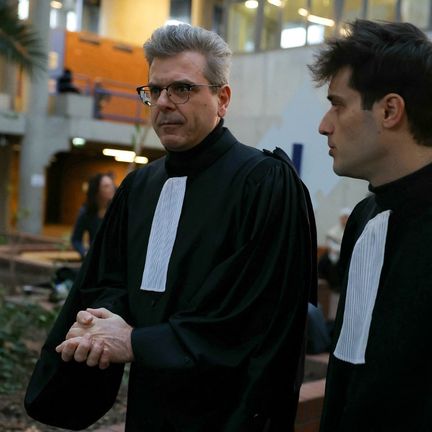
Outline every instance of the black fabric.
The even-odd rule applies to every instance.
[[[432,430],[432,384],[430,362],[432,350],[429,341],[432,328],[431,314],[432,294],[432,256],[431,252],[432,226],[432,164],[397,181],[375,188],[369,187],[373,195],[358,204],[350,217],[346,227],[341,252],[341,264],[346,274],[336,319],[333,351],[341,330],[346,293],[346,278],[352,251],[355,243],[368,221],[381,211],[391,209],[385,251],[385,255],[376,302],[374,307],[364,365],[354,365],[340,360],[331,355],[326,386],[326,394],[320,432],[424,432]]]
[[[132,342],[135,358],[130,373],[126,431],[131,432],[174,430],[188,432],[239,432],[292,430],[298,395],[306,315],[308,299],[316,296],[316,250],[315,227],[308,194],[292,167],[278,155],[267,154],[239,143],[221,124],[202,144],[186,153],[174,153],[130,174],[120,187],[110,207],[90,252],[75,292],[84,304],[105,307],[122,316],[134,327]],[[188,175],[185,198],[168,270],[166,292],[160,293],[140,290],[151,224],[161,189],[167,177]]]

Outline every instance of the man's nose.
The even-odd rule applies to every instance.
[[[171,108],[175,107],[168,94],[168,93],[167,89],[162,89],[158,99],[157,100],[157,106],[161,108]]]
[[[328,117],[328,113],[326,113],[322,119],[319,126],[319,133],[323,135],[327,136],[333,133],[333,129],[334,129],[332,124],[329,120]]]

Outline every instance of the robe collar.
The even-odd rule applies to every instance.
[[[417,171],[392,182],[376,187],[369,185],[369,191],[375,194],[375,200],[377,204],[382,210],[387,209],[396,210],[406,208],[414,210],[418,210],[425,206],[425,202],[432,202],[432,164],[429,164]]]
[[[223,118],[219,122],[213,130],[201,143],[189,150],[180,152],[168,152],[165,161],[165,167],[170,177],[177,176],[190,176],[198,173],[204,170],[214,163],[218,159],[233,145],[233,139],[224,139],[232,136],[227,129],[223,127]]]

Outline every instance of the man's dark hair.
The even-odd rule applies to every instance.
[[[432,45],[425,33],[410,23],[402,23],[374,22],[366,20],[357,20],[348,24],[346,28],[346,35],[329,39],[324,47],[315,57],[314,63],[308,66],[314,79],[319,86],[329,81],[344,67],[349,67],[352,73],[349,85],[361,94],[363,109],[371,110],[373,104],[389,93],[398,93],[404,100],[410,129],[413,136],[419,144],[432,146]]]

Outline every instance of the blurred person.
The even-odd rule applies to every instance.
[[[408,23],[377,23],[365,20],[358,20],[348,25],[346,35],[328,40],[311,66],[314,79],[320,84],[329,83],[328,96],[331,106],[320,123],[319,132],[327,137],[330,155],[333,159],[333,169],[337,174],[367,180],[371,194],[355,207],[348,220],[344,234],[340,257],[344,278],[335,326],[334,341],[329,363],[320,432],[419,432],[432,430],[432,382],[430,370],[431,345],[428,341],[431,333],[430,307],[432,303],[432,260],[430,242],[432,235],[432,43],[422,31]]]
[[[75,93],[79,94],[80,92],[78,88],[73,85],[73,77],[72,72],[70,69],[66,68],[63,71],[62,75],[60,75],[57,79],[57,92],[60,93]]]
[[[71,238],[71,243],[74,248],[80,255],[83,259],[87,252],[87,248],[84,244],[84,234],[88,233],[89,244],[92,243],[101,224],[108,207],[114,196],[115,190],[115,185],[112,177],[108,174],[99,173],[89,179],[86,195],[86,202],[80,209],[73,230]]]
[[[339,261],[340,251],[344,230],[349,216],[352,210],[347,207],[340,209],[338,223],[330,228],[325,235],[325,245],[326,249],[318,261],[318,273],[319,277],[327,281],[328,285],[331,290],[329,301],[328,320],[332,321],[335,319],[337,307],[339,299],[341,280]]]
[[[232,96],[228,81],[231,51],[218,34],[196,27],[181,25],[160,27],[143,46],[150,66],[148,84],[137,89],[142,101],[150,107],[152,125],[168,155],[129,174],[120,186],[82,267],[80,275],[44,347],[26,394],[26,411],[40,421],[65,427],[83,428],[97,420],[114,402],[124,364],[130,363],[126,432],[188,431],[215,432],[292,431],[301,380],[308,299],[314,297],[316,288],[316,247],[315,228],[309,195],[286,155],[280,150],[262,152],[239,142],[222,123]]]

